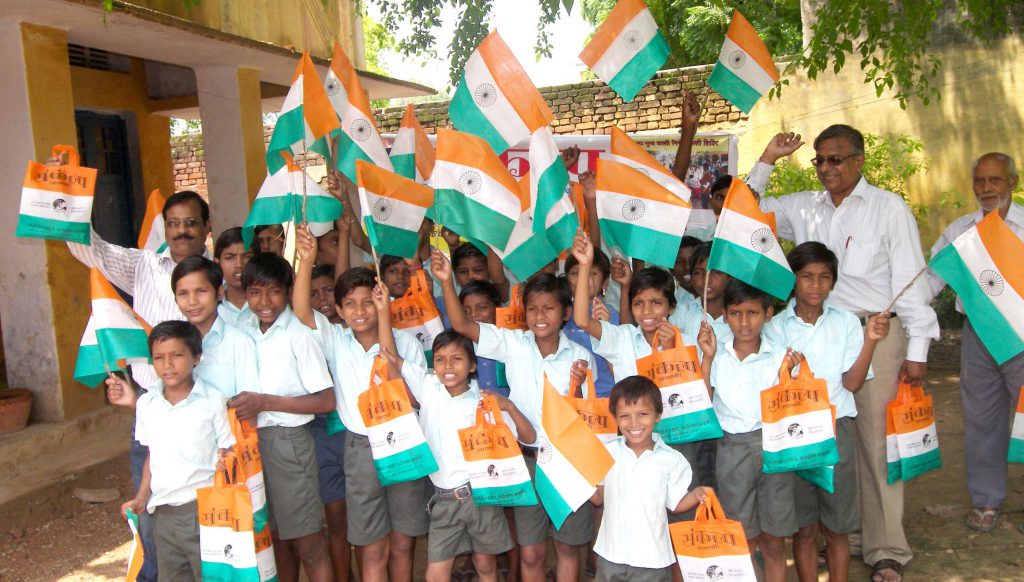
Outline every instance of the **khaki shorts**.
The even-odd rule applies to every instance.
[[[197,502],[193,501],[179,506],[162,505],[154,508],[154,537],[157,549],[156,559],[159,579],[163,581],[180,582],[201,580],[201,562],[197,508]]]
[[[346,430],[345,437],[344,470],[346,489],[348,527],[348,540],[352,545],[365,546],[385,538],[392,530],[408,536],[417,537],[427,534],[430,524],[426,506],[434,490],[427,478],[382,487],[378,478],[367,437]]]
[[[596,573],[595,582],[671,582],[673,579],[672,566],[661,568],[643,568],[610,562],[601,556],[597,554]]]
[[[860,531],[860,520],[857,493],[858,480],[855,455],[857,437],[855,420],[849,416],[836,420],[836,441],[841,461],[834,467],[833,476],[834,493],[830,494],[800,477],[794,478],[795,508],[798,526],[803,527],[819,522],[832,533],[845,534]]]
[[[595,537],[592,504],[588,501],[568,516],[560,529],[555,530],[549,517],[541,503],[533,506],[518,506],[513,508],[516,527],[517,543],[522,546],[530,546],[542,544],[550,537],[559,542],[570,545],[581,545],[590,543]],[[524,456],[531,478],[535,480],[536,458],[532,456]]]
[[[472,496],[458,500],[447,498],[443,499],[436,495],[428,503],[430,521],[428,537],[427,560],[432,563],[443,562],[468,552],[495,555],[511,550],[513,546],[502,506],[476,506]]]
[[[294,427],[275,427],[258,428],[259,446],[263,467],[269,513],[269,524],[282,540],[296,539],[322,531],[324,526],[324,512],[319,493],[318,466],[313,438],[306,426]]]
[[[725,433],[718,443],[716,466],[719,499],[727,516],[742,523],[747,540],[753,539],[763,532],[776,537],[788,537],[798,530],[796,515],[793,505],[794,482],[797,478],[794,473],[764,474],[762,470],[762,434],[760,429],[749,433],[735,434]]]

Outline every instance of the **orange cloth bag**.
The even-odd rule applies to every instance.
[[[525,310],[521,296],[520,296],[522,285],[515,285],[512,290],[508,307],[498,307],[496,310],[496,324],[498,328],[509,329],[527,330]]]
[[[738,521],[728,520],[715,493],[709,490],[703,503],[698,507],[694,520],[669,524],[670,535],[675,554],[684,580],[713,580],[717,582],[756,582],[755,574],[742,524]]]
[[[588,367],[586,374],[587,391],[585,395],[579,397],[575,395],[580,392],[581,385],[572,385],[566,398],[579,415],[590,427],[602,442],[606,443],[614,439],[618,436],[617,424],[609,408],[609,398],[597,398],[592,372]]]

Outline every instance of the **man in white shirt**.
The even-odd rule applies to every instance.
[[[97,268],[112,284],[133,297],[133,308],[149,325],[154,326],[165,321],[186,319],[177,305],[171,285],[171,273],[178,262],[190,256],[204,254],[206,240],[210,230],[209,205],[196,192],[182,191],[169,196],[162,211],[168,248],[158,253],[147,249],[126,248],[106,242],[94,230],[90,231],[91,245],[67,242],[69,249],[73,256],[89,268]],[[147,390],[159,381],[151,364],[132,364],[132,376],[138,385]],[[146,448],[133,439],[131,454],[131,469],[135,489],[139,485],[143,464],[148,453]],[[148,516],[140,516],[140,533],[146,556],[155,556],[156,551],[152,541],[152,527]],[[139,575],[141,581],[157,580],[155,560],[147,558]]]
[[[775,212],[779,236],[799,243],[821,241],[838,256],[840,274],[829,300],[861,317],[862,326],[870,315],[884,311],[925,266],[918,229],[910,209],[900,196],[868,184],[861,172],[865,161],[862,133],[847,125],[833,125],[823,131],[814,141],[816,172],[824,190],[800,192],[760,201],[762,210]],[[892,333],[878,345],[871,363],[875,376],[857,393],[858,467],[862,522],[862,549],[864,562],[874,567],[874,582],[900,582],[903,567],[913,556],[903,530],[903,481],[887,484],[885,433],[885,404],[895,397],[899,380],[920,384],[926,373],[929,342],[940,334],[926,281],[919,280],[898,299],[892,309],[894,324],[902,324],[907,333]],[[763,193],[776,160],[800,147],[799,135],[780,134],[774,138],[746,180],[753,190]]]
[[[983,532],[991,531],[996,525],[1007,490],[1007,460],[1005,452],[1009,445],[1009,418],[1024,379],[1024,355],[1019,355],[999,365],[975,333],[970,320],[965,320],[963,329],[960,385],[964,419],[964,441],[968,487],[973,507],[966,519],[968,528]],[[950,224],[932,247],[932,257],[993,211],[997,211],[1010,229],[1024,240],[1024,207],[1013,202],[1012,195],[1019,181],[1013,158],[1001,153],[988,153],[975,160],[973,167],[973,189],[979,207],[976,211],[961,217]],[[930,271],[927,278],[934,296],[946,286],[946,282]],[[963,314],[963,306],[958,298],[956,310]]]

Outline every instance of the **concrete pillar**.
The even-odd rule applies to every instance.
[[[72,379],[79,342],[89,313],[89,289],[86,269],[73,259],[63,242],[15,238],[15,233],[20,201],[20,189],[27,159],[44,160],[50,156],[52,147],[57,144],[77,145],[73,100],[66,32],[4,18],[0,22],[0,70],[6,71],[0,87],[0,101],[5,107],[4,137],[0,142],[0,244],[5,250],[0,256],[0,314],[9,384],[14,387],[25,387],[34,391],[33,421],[56,421],[76,416],[104,405],[103,391],[86,388]]]
[[[203,131],[206,171],[214,235],[228,228],[243,225],[250,206],[266,176],[265,149],[263,138],[262,111],[259,71],[231,66],[205,66],[195,69],[200,113]]]

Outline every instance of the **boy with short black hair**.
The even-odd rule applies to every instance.
[[[253,315],[249,308],[241,282],[241,273],[245,265],[253,257],[253,252],[245,248],[241,227],[232,227],[224,231],[217,237],[214,248],[214,260],[222,271],[224,291],[223,298],[218,306],[218,313],[227,323],[237,326]]]
[[[281,256],[260,252],[248,262],[242,272],[242,281],[249,305],[256,316],[248,321],[245,329],[255,341],[259,376],[259,391],[240,393],[229,401],[240,420],[256,418],[274,548],[279,573],[298,577],[298,564],[285,542],[290,542],[305,568],[308,578],[314,582],[327,581],[333,579],[323,533],[323,509],[319,494],[318,471],[313,439],[306,425],[319,413],[328,413],[335,408],[335,396],[322,349],[313,334],[294,314],[288,304],[294,277],[292,267]]]
[[[202,579],[196,497],[196,489],[212,486],[218,461],[235,442],[228,424],[224,398],[217,391],[208,389],[202,380],[193,376],[193,370],[202,354],[202,344],[198,329],[185,321],[167,321],[154,326],[148,340],[154,367],[161,381],[138,399],[136,410],[136,438],[149,449],[139,489],[134,498],[122,505],[122,513],[129,509],[138,514],[145,512],[154,513],[154,536],[156,541],[158,577],[163,580],[192,580],[197,582]],[[112,376],[106,384],[125,392],[132,391],[126,380]]]
[[[490,281],[478,280],[469,283],[463,287],[459,294],[459,298],[466,316],[478,323],[496,324],[496,310],[501,304],[499,293],[497,289]],[[491,390],[508,398],[509,392],[508,381],[505,372],[505,363],[488,358],[477,357],[477,380],[481,389]]]
[[[689,465],[682,454],[665,444],[653,430],[663,411],[660,391],[650,379],[640,376],[630,376],[613,386],[609,402],[609,409],[616,421],[621,435],[605,445],[615,462],[592,498],[595,504],[604,506],[604,513],[594,549],[598,556],[596,581],[603,582],[617,580],[667,582],[673,579],[672,571],[676,560],[669,536],[667,512],[679,513],[691,510],[704,500],[709,488],[698,487],[688,492],[692,474]]]
[[[724,317],[731,331],[718,339],[709,322],[702,322],[697,342],[703,353],[702,370],[724,435],[718,442],[716,469],[719,497],[726,514],[742,523],[752,556],[759,547],[764,563],[765,582],[784,582],[786,577],[785,538],[797,532],[797,522],[792,500],[795,475],[791,473],[762,474],[762,420],[760,392],[777,384],[783,361],[792,369],[804,359],[798,352],[775,347],[763,334],[763,327],[772,315],[771,299],[768,294],[737,279],[729,279],[723,294]]]
[[[582,266],[571,252],[565,262],[564,269],[569,286],[574,295],[581,276],[588,278],[588,307],[595,319],[604,320],[615,326],[620,322],[618,311],[603,301],[604,293],[607,288],[611,272],[611,262],[605,253],[599,249],[594,249],[593,258],[589,267]],[[570,318],[563,330],[570,339],[588,350],[593,355],[596,367],[595,392],[599,398],[607,398],[615,382],[607,360],[603,357],[595,353],[590,334],[577,325],[574,318]]]
[[[342,320],[335,307],[334,297],[335,277],[335,267],[330,264],[318,264],[313,267],[311,274],[311,306],[325,317],[331,324],[343,324]]]
[[[838,277],[838,258],[823,243],[805,242],[794,248],[786,257],[796,277],[793,297],[785,309],[773,318],[766,331],[776,344],[801,351],[815,376],[827,380],[830,404],[836,407],[836,443],[840,458],[833,471],[834,494],[829,493],[802,479],[796,479],[794,499],[799,530],[793,538],[794,561],[801,582],[817,581],[817,535],[820,528],[825,538],[830,582],[844,582],[848,579],[850,556],[848,534],[859,531],[860,524],[857,494],[857,476],[855,450],[857,437],[855,419],[857,412],[854,395],[871,376],[870,363],[877,343],[886,337],[889,327],[889,313],[872,315],[864,329],[858,316],[830,304],[827,299]]]
[[[254,239],[253,250],[256,252],[268,252],[279,256],[283,256],[285,242],[285,236],[284,229],[282,224],[272,224],[270,225],[259,225],[254,228]]]
[[[712,242],[705,242],[696,248],[690,260],[691,274],[691,283],[696,293],[696,300],[684,303],[669,320],[689,337],[696,337],[701,327],[701,320],[706,318],[719,339],[729,333],[729,327],[725,317],[724,290],[731,277],[726,273],[716,270],[708,270],[707,265],[710,258]],[[705,300],[707,307],[706,317],[703,310]]]

